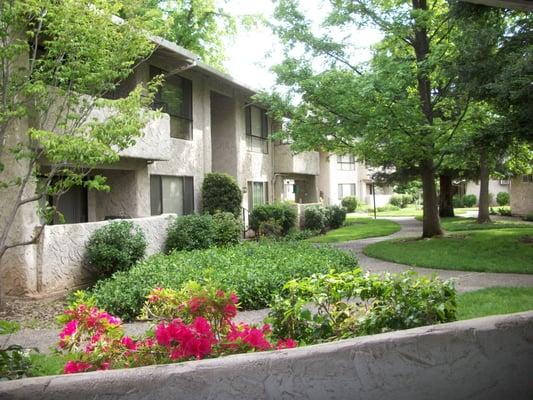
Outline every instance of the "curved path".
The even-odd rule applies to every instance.
[[[459,292],[471,291],[489,287],[501,286],[508,287],[524,287],[533,286],[533,275],[529,274],[499,273],[494,273],[421,268],[382,260],[366,256],[363,252],[364,248],[369,245],[375,243],[396,238],[421,236],[422,228],[422,223],[412,217],[387,217],[383,219],[391,220],[400,224],[401,230],[391,235],[357,240],[336,244],[337,247],[349,250],[353,252],[357,258],[362,269],[373,273],[390,272],[401,272],[411,269],[423,275],[430,275],[435,274],[443,279],[448,279],[453,278],[456,282],[456,287]]]

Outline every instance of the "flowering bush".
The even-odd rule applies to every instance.
[[[64,373],[75,373],[88,371],[130,367],[191,360],[236,353],[291,348],[298,344],[290,339],[272,342],[270,325],[265,325],[261,328],[244,324],[237,324],[232,320],[237,314],[238,299],[234,293],[229,293],[210,287],[203,287],[196,283],[189,283],[180,291],[162,288],[156,288],[150,292],[144,305],[142,317],[157,320],[155,327],[142,337],[134,339],[124,335],[122,321],[93,305],[91,299],[81,295],[88,304],[76,300],[59,319],[65,324],[59,336],[59,349],[72,354],[74,359],[67,362],[64,368]]]

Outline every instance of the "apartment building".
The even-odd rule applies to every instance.
[[[147,82],[157,75],[164,74],[166,78],[154,101],[154,107],[162,111],[158,118],[149,122],[136,144],[122,151],[118,162],[95,169],[92,173],[106,176],[110,192],[89,191],[83,187],[73,188],[58,199],[49,198],[64,216],[66,223],[45,226],[37,243],[8,250],[2,261],[5,265],[1,282],[8,295],[42,296],[62,292],[84,285],[94,278],[84,259],[85,245],[92,232],[113,219],[133,219],[143,229],[148,241],[147,253],[152,254],[162,250],[169,215],[183,215],[201,211],[201,187],[205,174],[214,171],[227,173],[235,177],[243,193],[243,214],[246,224],[248,212],[257,205],[276,200],[307,204],[319,203],[338,204],[344,195],[355,195],[368,203],[369,181],[368,171],[352,157],[329,155],[313,152],[293,154],[288,144],[268,140],[274,126],[264,110],[252,103],[253,90],[230,77],[200,62],[194,54],[164,39],[153,38],[157,46],[150,58],[141,63],[110,97],[117,98],[124,96],[138,84]],[[35,204],[27,204],[19,212],[12,240],[26,240],[41,222],[37,216]],[[49,168],[44,160],[40,168]]]

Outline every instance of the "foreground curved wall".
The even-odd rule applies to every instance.
[[[514,399],[533,399],[533,312],[502,316],[490,317],[371,336],[290,350],[262,353],[254,353],[186,363],[63,376],[36,378],[0,383],[0,399],[34,399],[49,400],[78,399],[292,399],[393,399],[397,400],[436,399]]]

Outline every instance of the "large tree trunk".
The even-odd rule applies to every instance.
[[[487,150],[484,145],[480,150],[480,183],[479,204],[479,208],[477,222],[481,224],[491,222],[490,218],[489,209],[490,204],[489,191],[489,169],[487,155]]]
[[[439,215],[441,218],[446,217],[454,217],[453,200],[453,186],[452,177],[448,175],[441,174],[439,178],[440,184],[439,209]]]
[[[423,192],[423,231],[422,238],[430,238],[436,236],[442,235],[442,230],[441,230],[437,204],[437,198],[434,169],[432,160],[426,160],[423,164],[421,173]]]

